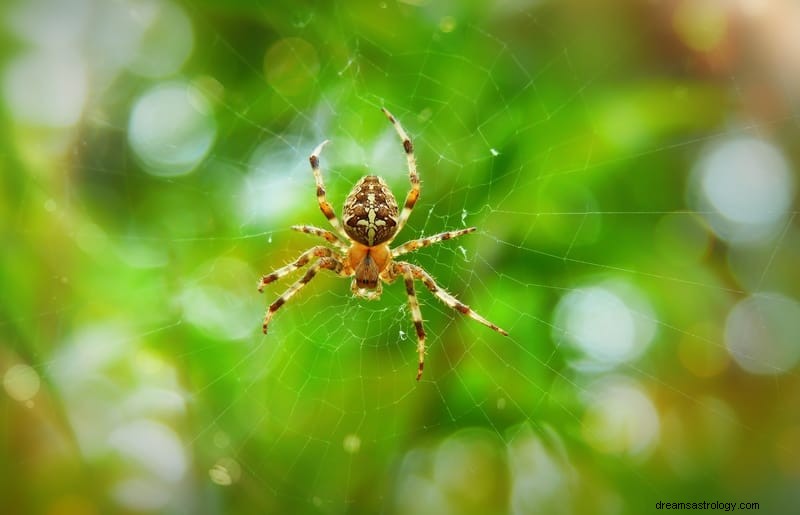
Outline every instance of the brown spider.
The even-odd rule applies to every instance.
[[[274,313],[315,276],[320,269],[328,269],[342,277],[353,277],[351,288],[354,295],[368,299],[377,299],[381,294],[382,282],[390,283],[403,276],[411,312],[418,339],[417,349],[419,357],[417,380],[421,377],[424,365],[425,335],[422,318],[414,286],[414,280],[420,280],[440,300],[453,309],[504,335],[508,333],[484,318],[438,286],[430,275],[418,265],[393,260],[402,255],[430,245],[475,231],[475,227],[440,233],[436,235],[407,242],[393,249],[389,245],[404,226],[420,194],[420,183],[411,141],[399,122],[385,109],[381,109],[400,136],[406,156],[411,187],[399,216],[396,199],[381,177],[369,175],[360,179],[346,199],[343,211],[344,226],[341,225],[327,199],[319,164],[319,156],[327,140],[316,147],[309,159],[316,182],[318,203],[322,212],[333,227],[347,243],[330,231],[309,225],[292,226],[293,230],[310,234],[323,238],[335,247],[339,252],[324,246],[315,246],[301,254],[296,261],[262,277],[257,290],[263,293],[264,286],[275,281],[315,260],[304,276],[293,284],[267,308],[262,331],[267,334],[267,327]]]

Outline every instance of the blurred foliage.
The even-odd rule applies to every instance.
[[[713,144],[746,136],[766,140],[790,163],[799,163],[796,56],[779,44],[785,20],[799,15],[788,1],[757,9],[746,2],[601,2],[286,2],[21,0],[4,4],[0,48],[3,89],[0,105],[0,281],[0,372],[3,376],[0,500],[5,513],[88,514],[111,513],[648,513],[660,502],[758,502],[762,513],[786,513],[797,507],[800,454],[796,321],[800,240],[793,197],[796,169],[780,184],[790,200],[761,244],[741,245],[725,238],[701,202],[691,175]],[[321,140],[332,140],[321,160],[330,200],[339,207],[352,185],[366,173],[383,175],[401,202],[408,185],[401,144],[378,108],[390,108],[413,137],[423,185],[421,199],[398,242],[474,224],[478,233],[408,255],[449,291],[511,333],[507,339],[457,315],[418,286],[429,342],[424,378],[415,384],[415,335],[402,285],[387,286],[377,302],[351,298],[349,282],[322,273],[277,313],[266,337],[259,331],[264,306],[299,276],[292,275],[258,297],[256,281],[317,242],[288,228],[298,224],[324,225],[306,156]],[[768,323],[747,336],[755,355],[736,355],[726,328],[733,309],[746,299],[767,299]]]

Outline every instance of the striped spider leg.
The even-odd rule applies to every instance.
[[[466,234],[476,231],[475,226],[463,229],[444,232],[432,236],[409,241],[393,249],[392,250],[392,257],[395,258],[404,254],[415,251],[421,248],[426,247],[439,242],[444,241]]]
[[[347,252],[348,246],[344,243],[332,232],[310,225],[296,225],[291,227],[291,229],[300,232],[316,236],[324,239],[333,245],[342,252]]]
[[[447,306],[505,336],[509,335],[506,331],[486,319],[437,285],[431,275],[419,266],[400,261],[394,261],[386,277],[386,282],[391,282],[401,275],[404,279],[412,318],[417,336],[418,365],[417,380],[421,378],[424,366],[425,344],[426,335],[417,297],[414,286],[414,280],[420,280],[429,291]]]
[[[294,283],[269,306],[266,312],[262,326],[263,333],[267,334],[269,323],[275,312],[300,290],[314,278],[320,269],[328,269],[337,274],[341,274],[344,266],[339,255],[335,255],[328,247],[318,246],[303,253],[296,261],[262,277],[258,287],[258,292],[263,292],[264,286],[308,264],[312,257],[317,257],[316,262],[307,270],[305,275]]]

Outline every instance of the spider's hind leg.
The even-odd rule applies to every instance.
[[[466,305],[437,285],[432,276],[419,266],[403,262],[396,262],[394,266],[404,272],[409,271],[415,279],[421,280],[428,290],[435,295],[438,299],[451,308],[505,336],[508,336],[508,332],[483,317]]]

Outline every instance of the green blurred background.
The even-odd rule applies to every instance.
[[[658,501],[757,503],[761,514],[798,511],[800,470],[800,235],[796,203],[800,92],[800,7],[792,0],[531,1],[463,2],[407,1],[319,3],[257,0],[173,2],[150,0],[12,0],[0,6],[0,224],[4,251],[0,257],[0,434],[0,512],[16,514],[209,513],[635,514],[657,512]],[[476,233],[410,254],[406,260],[424,266],[444,288],[511,333],[507,339],[444,307],[420,285],[419,294],[429,338],[425,374],[417,384],[415,338],[402,284],[388,285],[378,302],[352,298],[348,281],[322,273],[276,314],[267,337],[260,333],[263,311],[300,273],[256,293],[257,280],[318,241],[288,229],[295,224],[328,225],[317,207],[308,154],[324,138],[323,173],[336,212],[353,184],[365,173],[382,175],[401,199],[409,187],[402,146],[379,109],[389,108],[413,136],[423,186],[421,199],[398,242],[474,224]]]

